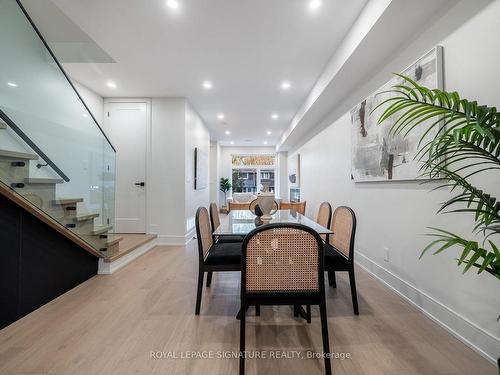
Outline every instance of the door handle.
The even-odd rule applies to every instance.
[[[145,186],[145,182],[138,182],[134,184],[137,186],[145,187],[143,186]]]

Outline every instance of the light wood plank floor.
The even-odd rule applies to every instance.
[[[151,351],[174,352],[178,357],[185,351],[238,351],[239,325],[235,317],[238,309],[239,273],[215,274],[211,288],[204,288],[201,316],[194,316],[197,263],[196,243],[192,241],[187,247],[158,247],[113,275],[97,276],[1,331],[0,336],[0,374],[59,374],[63,375],[124,374],[236,374],[238,367],[238,359],[151,359]],[[436,375],[496,375],[495,367],[456,339],[364,272],[358,268],[357,273],[361,316],[353,316],[347,277],[338,275],[338,289],[328,288],[327,296],[331,350],[350,354],[350,359],[333,360],[333,374]],[[318,309],[313,309],[312,325],[293,318],[290,308],[286,307],[264,307],[258,319],[250,309],[247,328],[247,350],[297,350],[306,356],[307,350],[321,351],[321,339]],[[323,361],[315,359],[248,359],[247,374],[323,374]]]

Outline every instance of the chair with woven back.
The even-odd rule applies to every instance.
[[[199,316],[200,310],[204,275],[206,271],[209,275],[206,280],[209,286],[208,278],[211,278],[212,272],[241,271],[241,242],[225,243],[214,242],[208,210],[204,206],[197,209],[195,220],[198,246],[199,266],[195,314]]]
[[[354,244],[356,228],[356,217],[354,212],[351,208],[344,206],[340,206],[334,210],[331,226],[331,230],[333,234],[329,236],[329,240],[325,245],[325,270],[328,274],[328,280],[330,286],[336,287],[336,279],[335,272],[342,271],[349,273],[349,277],[354,314],[359,316],[359,313],[354,269]]]
[[[243,203],[230,201],[228,207],[229,205],[229,211],[238,210],[249,210],[250,202],[246,203]]]
[[[306,207],[306,201],[302,201],[304,202],[281,202],[280,205],[280,210],[292,210],[297,212],[303,215],[305,215]]]
[[[326,228],[330,228],[331,223],[332,209],[330,203],[325,201],[320,204],[317,215],[316,222],[320,225]],[[327,242],[328,242],[329,236],[327,235],[321,235],[322,239]]]
[[[289,223],[277,223],[258,227],[248,234],[243,242],[242,253],[240,338],[240,374],[244,375],[245,365],[245,331],[246,325],[245,312],[249,306],[272,305],[319,305],[320,313],[324,354],[330,354],[325,296],[323,243],[317,232],[310,228],[301,224]],[[331,374],[330,356],[324,355],[325,366],[325,374]]]
[[[209,207],[210,209],[210,219],[212,230],[212,232],[216,232],[215,231],[220,225],[220,220],[218,208],[216,203],[212,202]],[[242,242],[244,237],[240,236],[217,236],[213,235],[213,238],[214,242],[220,242],[218,243],[229,242]]]

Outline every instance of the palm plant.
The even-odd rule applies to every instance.
[[[232,188],[232,184],[230,182],[228,178],[220,178],[220,192],[221,190],[224,194],[224,207],[226,206],[227,202],[227,192]]]
[[[418,144],[417,159],[422,162],[421,176],[430,179],[440,179],[444,182],[436,188],[448,187],[454,195],[440,206],[438,213],[472,213],[474,223],[472,232],[476,236],[480,234],[484,237],[481,242],[463,238],[451,232],[433,227],[428,235],[434,239],[422,251],[421,257],[432,248],[435,255],[455,245],[462,249],[457,264],[464,266],[464,273],[475,267],[479,273],[485,271],[500,280],[500,253],[498,247],[492,240],[497,240],[500,233],[500,203],[496,198],[472,184],[471,177],[496,172],[500,169],[500,115],[495,107],[490,107],[460,98],[458,93],[423,87],[408,77],[397,74],[403,81],[391,88],[392,97],[382,102],[374,111],[381,106],[386,107],[378,120],[379,125],[390,117],[397,119],[390,128],[390,136],[402,135],[404,137],[418,127],[425,129]],[[436,136],[429,140],[429,133],[437,128]]]

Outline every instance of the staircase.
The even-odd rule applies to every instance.
[[[30,178],[30,161],[35,161],[40,158],[35,154],[0,149],[0,179],[6,186],[14,191],[34,206],[38,208],[53,219],[78,236],[95,249],[99,251],[103,258],[110,258],[116,254],[122,237],[110,233],[112,226],[95,226],[94,221],[100,214],[86,211],[83,198],[57,197],[56,192],[56,185],[65,183],[63,179],[55,178]],[[0,131],[4,131],[8,128],[4,122],[0,122]]]

